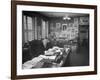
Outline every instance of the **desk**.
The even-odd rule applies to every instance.
[[[65,63],[67,59],[69,54],[70,54],[71,49],[70,48],[66,48],[62,55],[61,54],[62,58],[60,61],[61,62],[46,62],[44,59],[43,63],[44,61],[44,65],[41,67],[60,67],[64,66]]]
[[[23,69],[30,68],[28,69],[39,68],[49,68],[58,67],[62,67],[65,63],[67,59],[69,54],[70,54],[71,49],[69,48],[65,48],[67,49],[63,49],[63,53],[61,55],[57,56],[57,58],[53,61],[48,59],[44,59],[40,57],[38,57],[29,61],[24,63],[23,65]],[[38,61],[37,63],[35,62]]]

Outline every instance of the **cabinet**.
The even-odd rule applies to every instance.
[[[32,57],[30,51],[30,46],[27,44],[25,44],[22,51],[22,63],[23,63],[31,59]]]

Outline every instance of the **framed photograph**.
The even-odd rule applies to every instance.
[[[56,23],[56,29],[57,31],[61,31],[61,23]]]
[[[69,24],[62,24],[62,29],[65,30],[67,29],[68,25]]]
[[[80,75],[90,75],[97,74],[97,6],[95,5],[87,5],[73,4],[53,3],[40,2],[22,1],[11,1],[11,80],[20,79],[38,78],[51,77],[71,76]],[[55,32],[56,28],[61,26],[62,25],[63,26],[64,30],[61,29],[60,32],[58,31]],[[75,25],[76,23],[77,27],[69,26],[71,27],[65,27],[70,24]],[[77,32],[77,37],[75,33],[75,32],[76,30]],[[51,30],[51,26],[53,29],[55,30]],[[68,35],[70,36],[68,38],[67,34]],[[64,28],[69,28],[67,29]]]

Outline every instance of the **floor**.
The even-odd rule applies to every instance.
[[[88,66],[89,64],[89,52],[88,47],[84,46],[86,45],[82,46],[79,47],[75,45],[71,45],[71,52],[69,56],[69,58],[66,62],[64,66],[64,67],[68,66],[72,67],[70,66]]]

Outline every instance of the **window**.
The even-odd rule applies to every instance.
[[[23,34],[24,37],[23,38],[24,43],[27,43],[28,41],[37,40],[41,40],[41,38],[49,37],[48,36],[48,21],[46,21],[42,19],[35,16],[30,16],[24,15],[23,18],[23,32],[22,30]],[[38,23],[39,23],[39,24],[38,25]]]
[[[34,18],[29,16],[24,15],[23,19],[24,25],[23,23],[24,27],[23,25],[24,29],[23,32],[24,36],[23,39],[24,37],[24,41],[26,44],[29,40],[30,41],[34,40],[34,35],[35,37],[34,32],[34,24],[35,26],[34,22]]]

